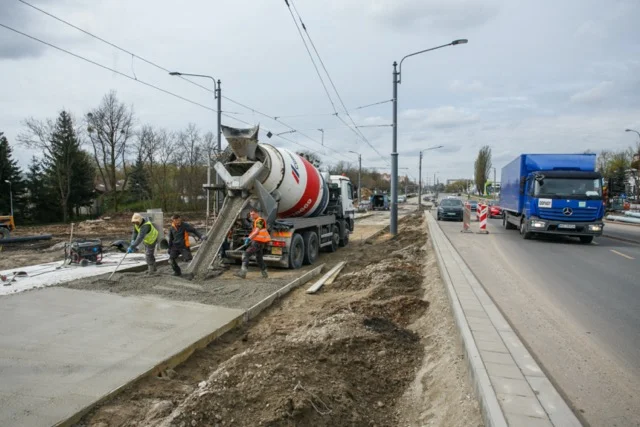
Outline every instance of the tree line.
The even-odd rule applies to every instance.
[[[38,152],[24,173],[13,156],[13,148],[2,132],[0,136],[0,215],[10,212],[9,189],[13,194],[14,209],[17,220],[24,223],[47,223],[71,220],[86,215],[122,211],[143,210],[150,207],[160,207],[164,210],[200,210],[206,202],[202,185],[206,180],[207,156],[217,156],[214,137],[211,132],[203,133],[193,123],[178,132],[147,125],[139,126],[133,108],[120,101],[113,91],[104,96],[99,105],[77,120],[70,111],[63,109],[55,119],[41,119],[29,118],[24,121],[24,130],[17,136],[17,143]]]

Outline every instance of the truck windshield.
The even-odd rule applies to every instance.
[[[534,196],[537,197],[560,198],[583,199],[602,199],[601,184],[600,179],[585,179],[563,178],[545,178],[541,181],[535,181]]]

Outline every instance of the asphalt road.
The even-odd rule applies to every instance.
[[[516,230],[503,230],[500,220],[489,220],[489,235],[462,234],[460,222],[440,223],[445,233],[537,359],[583,420],[593,426],[640,426],[640,245],[604,237],[598,238],[591,245],[583,245],[572,239],[559,238],[524,241]],[[616,233],[626,233],[617,226],[609,229]],[[472,230],[478,230],[478,224],[473,221]]]
[[[604,236],[629,241],[640,244],[640,225],[626,225],[607,222],[606,221],[604,229]]]

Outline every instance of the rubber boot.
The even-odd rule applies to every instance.
[[[156,265],[154,264],[148,266],[148,270],[146,274],[149,275],[154,275],[157,271]]]
[[[262,269],[261,274],[264,279],[267,279],[269,277],[267,271],[268,270],[263,270]]]
[[[173,276],[181,276],[181,270],[178,264],[174,261],[171,265],[171,266],[173,270]]]
[[[242,268],[236,273],[234,275],[243,279],[245,279],[248,271],[246,267],[242,266]]]

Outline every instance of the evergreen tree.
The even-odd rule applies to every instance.
[[[29,194],[29,202],[26,207],[26,212],[27,220],[33,223],[44,223],[60,221],[61,217],[60,207],[54,190],[47,179],[41,161],[34,156],[29,166],[26,182],[26,187]]]
[[[82,160],[81,155],[80,143],[76,135],[71,116],[64,109],[60,114],[51,135],[49,149],[45,156],[45,164],[47,175],[49,175],[53,182],[59,199],[63,221],[67,222],[71,206],[70,203],[74,171]]]
[[[0,133],[0,215],[9,215],[11,211],[11,197],[13,201],[14,212],[17,218],[21,220],[24,210],[24,199],[25,187],[20,168],[18,167],[17,160],[12,159],[12,149],[7,139],[1,131]]]
[[[129,177],[129,189],[132,195],[135,200],[143,200],[152,198],[152,192],[147,171],[146,171],[143,159],[142,152],[140,152],[137,158]]]
[[[70,216],[78,215],[79,208],[91,206],[95,197],[95,182],[96,172],[94,163],[92,157],[85,151],[80,150],[77,154],[78,158],[72,174],[71,191],[69,200]]]

